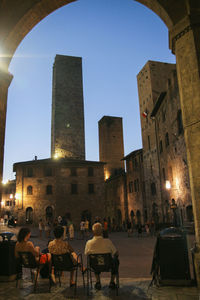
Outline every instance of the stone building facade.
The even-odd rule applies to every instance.
[[[166,88],[159,96],[151,114],[156,129],[157,151],[160,175],[161,197],[161,203],[163,203],[164,209],[164,217],[166,222],[173,220],[173,208],[172,199],[174,199],[177,206],[177,212],[179,218],[178,222],[184,223],[193,221],[192,206],[191,193],[189,179],[189,175],[183,126],[182,119],[182,114],[180,106],[179,92],[177,79],[176,68],[171,73],[166,83]]]
[[[160,177],[159,170],[159,166],[157,156],[157,149],[155,129],[155,125],[153,121],[150,117],[152,111],[157,99],[160,94],[166,87],[166,83],[170,73],[176,66],[173,64],[168,64],[160,62],[148,61],[142,69],[137,76],[140,110],[142,135],[143,153],[144,174],[145,180],[145,190],[147,202],[147,209],[148,219],[152,219],[152,214],[154,211],[155,205],[158,209],[159,221],[163,222],[163,216],[164,214],[162,210],[163,208],[161,201],[161,193],[159,177]]]
[[[191,207],[191,201],[185,143],[184,140],[183,129],[178,129],[181,125],[181,115],[179,93],[176,72],[176,65],[152,61],[149,60],[137,76],[138,84],[141,123],[143,150],[143,156],[145,189],[147,210],[147,216],[148,220],[154,219],[155,222],[165,222],[169,220],[170,210],[170,203],[172,197],[182,206],[186,206]],[[169,178],[172,186],[170,191],[166,191],[165,184]],[[181,209],[181,214],[185,220],[186,213]]]
[[[105,215],[107,218],[109,223],[113,229],[114,230],[118,230],[122,228],[123,222],[127,219],[128,215],[127,191],[126,176],[126,174],[124,170],[120,170],[122,171],[116,175],[110,176],[105,182]]]
[[[148,220],[147,219],[146,196],[145,191],[144,177],[143,156],[143,149],[138,149],[125,156],[124,159],[126,163],[126,180],[127,188],[126,186],[127,194],[128,219],[129,218],[132,222],[133,223],[137,224],[140,223],[144,223]]]
[[[105,198],[104,181],[104,164],[100,162],[86,161],[82,161],[70,159],[46,159],[15,163],[13,169],[16,173],[16,191],[15,216],[17,216],[19,223],[24,224],[25,222],[38,224],[40,218],[51,221],[60,215],[71,219],[77,228],[82,218],[86,218],[93,223],[95,216],[104,217]]]
[[[119,117],[104,116],[98,123],[99,133],[99,153],[100,161],[105,162],[106,162],[105,169],[105,179],[108,179],[110,176],[115,175],[122,170],[124,170],[124,163],[122,159],[124,155],[123,131],[122,119],[123,118]]]
[[[9,215],[14,215],[14,211],[16,202],[16,181],[14,180],[10,180],[7,182],[2,184],[2,199],[1,203],[2,207],[2,215],[6,214]]]
[[[85,158],[85,143],[84,120],[83,86],[82,77],[82,58],[62,55],[56,55],[53,70],[52,106],[51,138],[51,156],[66,157],[71,157],[75,159],[84,160]]]

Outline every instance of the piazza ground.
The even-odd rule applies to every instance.
[[[132,237],[128,238],[126,232],[118,232],[112,233],[109,236],[119,251],[120,255],[120,267],[119,271],[120,275],[120,285],[119,296],[116,296],[114,291],[110,291],[108,288],[109,278],[109,273],[104,273],[102,276],[102,291],[91,290],[91,294],[88,298],[82,284],[81,278],[79,276],[78,283],[77,294],[76,299],[98,299],[102,300],[117,299],[127,299],[142,300],[146,299],[159,300],[199,300],[200,293],[196,287],[161,287],[159,288],[153,287],[148,290],[148,287],[151,280],[150,272],[154,247],[156,241],[156,237],[148,237],[144,234],[143,238],[138,238],[136,232]],[[15,282],[0,282],[0,300],[9,299],[9,300],[22,299],[55,299],[73,299],[73,290],[69,288],[69,273],[66,273],[62,281],[61,287],[57,284],[54,288],[53,286],[50,294],[48,291],[48,280],[44,279],[39,279],[37,290],[34,295],[33,286],[30,280],[30,274],[25,269],[23,278],[18,289],[15,286]],[[43,237],[41,240],[38,236],[38,228],[31,228],[32,235],[31,239],[35,245],[39,245],[42,249],[46,247],[47,243],[47,238]],[[80,235],[76,234],[76,238],[71,243],[77,253],[83,253],[86,240],[77,239]],[[188,249],[192,247],[194,239],[194,235],[188,235]],[[0,231],[12,231],[17,233],[19,229],[11,229],[1,225]],[[86,261],[85,256],[83,261]]]

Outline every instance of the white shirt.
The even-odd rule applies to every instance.
[[[87,241],[85,248],[85,255],[92,254],[96,254],[111,253],[113,256],[117,251],[115,247],[111,241],[110,239],[104,238],[101,236],[94,236],[92,240]]]

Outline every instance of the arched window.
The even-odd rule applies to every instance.
[[[52,185],[47,185],[46,188],[46,193],[47,195],[52,194],[53,194],[53,192]]]
[[[165,146],[168,147],[169,145],[169,136],[168,131],[165,135]]]
[[[152,195],[156,195],[156,186],[154,182],[152,183],[151,184],[151,193]]]
[[[27,195],[32,195],[33,193],[33,189],[31,185],[30,184],[27,188]]]

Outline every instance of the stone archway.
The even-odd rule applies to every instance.
[[[200,245],[200,168],[196,162],[200,162],[200,154],[199,150],[200,146],[200,58],[200,2],[195,0],[170,0],[166,1],[160,0],[135,0],[149,8],[157,14],[163,21],[169,29],[169,42],[170,48],[176,56],[177,66],[177,71],[184,131],[187,153],[187,158],[189,169],[192,198],[195,226],[196,241]],[[8,88],[12,79],[12,75],[8,71],[9,64],[17,47],[30,30],[44,18],[52,12],[61,7],[76,0],[21,0],[9,1],[3,0],[0,4],[0,41],[1,49],[0,72],[0,181],[2,181],[5,129],[7,102],[7,96]],[[0,199],[1,197],[1,189],[0,191]]]

